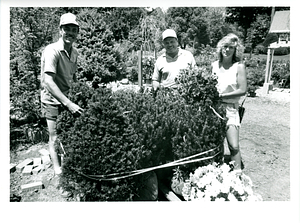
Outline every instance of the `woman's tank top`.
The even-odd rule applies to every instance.
[[[218,83],[216,87],[217,87],[219,93],[226,93],[234,91],[238,89],[237,78],[237,69],[239,62],[234,63],[229,69],[225,69],[223,66],[219,67],[219,61],[216,61],[212,63],[212,73],[218,77]],[[227,99],[222,99],[223,102],[228,103],[238,103],[240,99],[240,96],[236,96],[238,97]]]

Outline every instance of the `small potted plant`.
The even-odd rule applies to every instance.
[[[248,96],[251,97],[255,97],[256,96],[256,92],[255,91],[259,88],[255,85],[249,85],[248,90]]]

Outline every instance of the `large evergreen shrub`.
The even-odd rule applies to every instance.
[[[80,31],[76,43],[80,56],[78,62],[79,79],[85,79],[92,82],[96,86],[101,83],[108,83],[112,81],[119,80],[126,74],[124,59],[120,52],[114,47],[115,41],[113,33],[109,28],[109,24],[105,23],[105,14],[97,12],[97,9],[83,9],[77,16],[78,21],[80,21]]]
[[[89,179],[94,175],[104,175],[132,171],[167,163],[192,155],[212,149],[206,156],[215,156],[214,158],[197,163],[181,166],[183,173],[187,175],[199,166],[222,160],[223,142],[225,135],[225,120],[220,119],[212,110],[212,106],[222,117],[226,116],[220,103],[215,85],[216,81],[215,77],[210,76],[208,69],[203,68],[184,71],[179,79],[181,86],[178,91],[172,91],[167,89],[159,90],[154,98],[152,94],[125,90],[113,92],[105,88],[99,88],[95,90],[83,83],[79,83],[70,90],[70,99],[85,109],[84,113],[78,117],[74,117],[67,110],[60,115],[57,126],[59,138],[63,145],[66,155],[64,161],[61,185],[64,189],[75,194],[83,194],[83,200],[90,201],[100,200],[104,201],[115,200],[134,200],[143,186],[143,174],[128,178],[112,181],[100,181]]]
[[[199,67],[191,68],[183,70],[178,80],[180,84],[178,90],[181,97],[185,99],[185,108],[189,108],[189,111],[185,110],[185,112],[178,117],[180,121],[183,117],[187,121],[181,128],[186,130],[181,132],[186,134],[186,138],[182,137],[179,137],[174,145],[177,145],[176,154],[180,157],[191,155],[213,149],[217,149],[205,156],[213,156],[219,153],[213,160],[220,163],[223,156],[223,143],[226,132],[226,118],[224,118],[226,114],[224,107],[221,103],[216,86],[217,82],[217,77],[212,75],[211,66],[204,63]],[[199,164],[197,162],[195,165],[191,165],[183,172],[187,174],[193,171]],[[211,162],[212,159],[200,163],[200,165],[205,165]],[[218,113],[223,119],[217,116]],[[188,139],[187,141],[183,141],[183,139]],[[212,111],[214,109],[217,114]]]
[[[74,117],[68,111],[64,111],[60,116],[58,120],[57,130],[64,149],[67,155],[64,157],[63,174],[61,180],[61,184],[64,189],[71,192],[75,195],[80,194],[83,200],[88,201],[132,200],[139,187],[137,186],[139,178],[130,178],[119,181],[104,181],[98,182],[82,175],[109,174],[136,170],[143,167],[140,162],[147,151],[141,149],[135,131],[127,124],[125,115],[122,112],[110,90],[103,88],[93,89],[81,83],[74,87],[70,93],[70,99],[83,107],[86,111],[79,117]]]

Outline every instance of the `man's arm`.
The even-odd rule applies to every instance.
[[[53,79],[52,75],[46,72],[44,75],[45,79],[44,78],[46,88],[53,96],[54,97],[70,110],[71,113],[77,113],[77,112],[81,114],[83,111],[83,109],[81,108],[66,97],[61,91],[53,80]]]
[[[162,69],[163,69],[162,67],[159,71],[158,66],[158,62],[156,61],[153,74],[152,77],[152,86],[155,91],[160,87],[160,83],[162,78]]]
[[[153,88],[155,91],[159,88],[160,84],[158,81],[153,80],[152,83]]]

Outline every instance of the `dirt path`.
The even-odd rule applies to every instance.
[[[258,91],[258,97],[252,98],[247,98],[245,105],[246,111],[241,130],[240,137],[240,144],[245,167],[244,173],[250,177],[255,185],[254,191],[262,195],[264,201],[286,201],[290,200],[290,110],[289,93],[275,91],[265,96],[260,94],[261,91]]]

